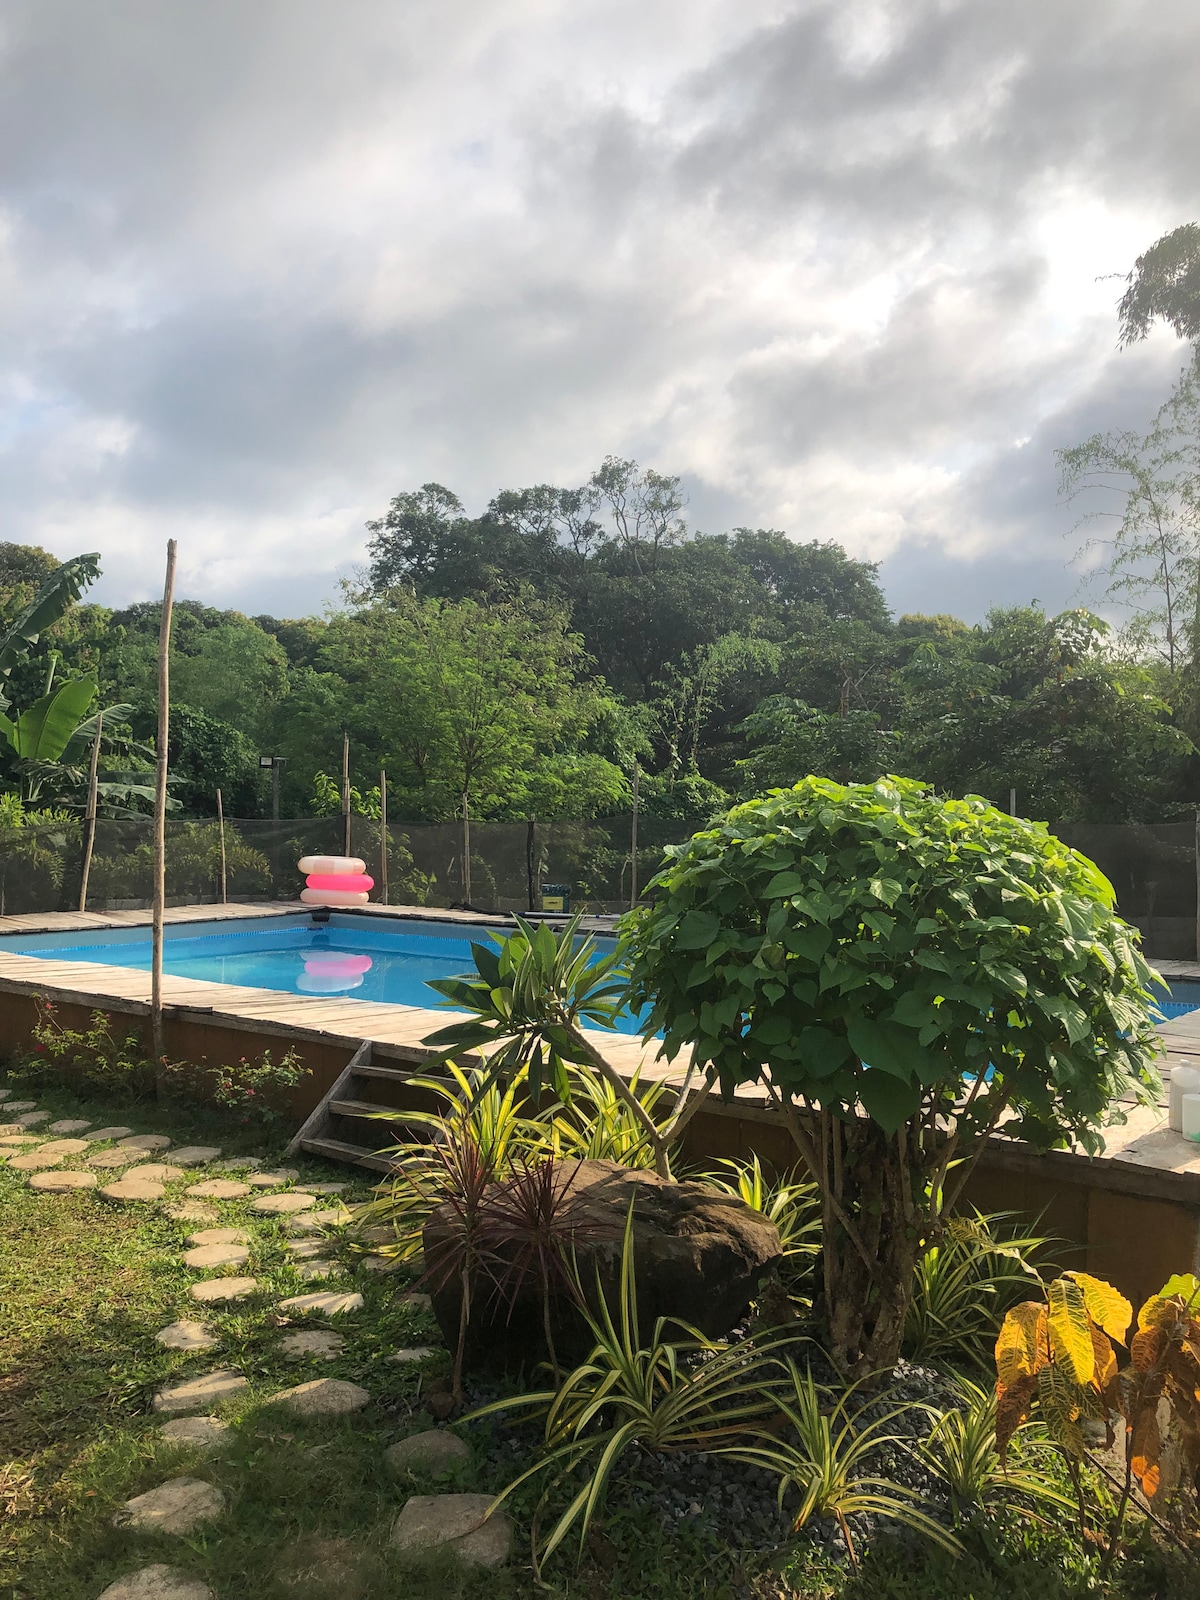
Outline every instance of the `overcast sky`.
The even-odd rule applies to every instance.
[[[544,481],[576,485],[610,452],[686,477],[694,527],[774,526],[878,560],[897,610],[954,610],[974,620],[997,601],[1075,602],[1073,511],[1057,501],[1053,451],[1105,426],[1146,424],[1186,354],[1168,333],[1118,354],[1113,275],[1162,232],[1200,216],[1200,5],[1192,0],[354,0],[5,0],[0,7],[0,538],[103,553],[109,604],[159,590],[165,538],[179,538],[182,593],[255,612],[317,611],[366,550],[363,524],[399,490],[437,479],[477,511],[497,489]]]

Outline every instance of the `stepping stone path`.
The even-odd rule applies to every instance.
[[[370,1402],[369,1392],[356,1384],[336,1379],[327,1378],[308,1381],[274,1396],[269,1404],[281,1406],[299,1416],[307,1417],[344,1415],[360,1410]]]
[[[107,1140],[118,1140],[132,1136],[133,1129],[126,1126],[109,1126],[91,1131],[88,1136],[91,1143]]]
[[[221,1155],[218,1147],[186,1146],[172,1151],[172,1161],[180,1167],[191,1167],[206,1164]]]
[[[314,1196],[296,1190],[283,1193],[266,1195],[253,1201],[251,1209],[260,1214],[275,1215],[284,1215],[312,1209],[314,1202]]]
[[[262,1157],[245,1156],[243,1157],[232,1157],[216,1164],[218,1171],[234,1171],[253,1170],[263,1166]]]
[[[180,1319],[159,1331],[155,1336],[156,1341],[168,1348],[190,1351],[206,1350],[217,1345],[218,1341],[203,1324],[189,1319]]]
[[[173,1220],[185,1223],[213,1223],[218,1221],[220,1213],[216,1208],[198,1201],[186,1200],[164,1207],[165,1214]]]
[[[16,1118],[18,1125],[24,1128],[37,1127],[49,1118],[50,1113],[43,1111],[29,1111]]]
[[[297,1260],[318,1257],[327,1247],[326,1241],[320,1240],[306,1240],[304,1241],[289,1241],[285,1247],[290,1259]]]
[[[345,1206],[311,1211],[299,1216],[294,1217],[284,1224],[286,1230],[290,1232],[305,1232],[333,1226],[343,1226],[351,1220],[351,1213]]]
[[[399,1303],[409,1307],[415,1312],[422,1313],[432,1313],[432,1300],[430,1294],[418,1291],[411,1291],[400,1296]]]
[[[97,1191],[103,1198],[117,1203],[146,1202],[161,1199],[165,1193],[164,1186],[160,1183],[145,1179],[122,1179],[101,1188]]]
[[[501,1567],[511,1555],[513,1533],[511,1521],[502,1511],[486,1516],[493,1498],[485,1494],[445,1494],[410,1497],[393,1524],[390,1541],[394,1548],[416,1552],[444,1549],[451,1551],[465,1564],[493,1568]]]
[[[61,1119],[50,1124],[47,1131],[62,1135],[76,1134],[90,1128],[92,1124],[89,1120],[67,1119]]]
[[[257,1287],[257,1280],[252,1277],[226,1277],[201,1281],[192,1285],[189,1292],[192,1298],[202,1303],[218,1303],[242,1298],[254,1291]]]
[[[131,1526],[139,1530],[178,1534],[186,1534],[202,1524],[216,1519],[224,1510],[224,1496],[213,1486],[202,1480],[183,1477],[169,1481],[126,1502],[113,1519],[116,1526]]]
[[[149,1135],[137,1135],[125,1138],[120,1141],[121,1148],[134,1150],[155,1151],[161,1151],[169,1148],[172,1142],[170,1138],[164,1135]]]
[[[15,1155],[6,1163],[11,1170],[26,1172],[32,1172],[56,1166],[66,1158],[66,1153],[47,1153],[41,1149],[25,1154]]]
[[[398,1259],[389,1258],[377,1255],[369,1255],[359,1259],[357,1265],[364,1270],[375,1273],[388,1274],[396,1272],[402,1269],[405,1263]]]
[[[41,1154],[56,1154],[61,1156],[78,1154],[82,1154],[88,1149],[89,1141],[85,1139],[64,1137],[44,1142],[40,1147]]]
[[[409,1473],[426,1476],[437,1476],[461,1465],[469,1464],[472,1458],[471,1450],[466,1443],[448,1430],[434,1429],[411,1436],[392,1445],[385,1453],[385,1459],[390,1469],[398,1473]]]
[[[345,1191],[350,1186],[343,1182],[331,1182],[327,1183],[309,1183],[304,1186],[307,1193],[324,1196],[339,1194]]]
[[[231,1431],[229,1425],[212,1416],[176,1418],[162,1425],[158,1430],[160,1438],[167,1444],[186,1446],[207,1452],[218,1449],[227,1442]]]
[[[94,1187],[97,1181],[95,1173],[75,1171],[52,1170],[34,1173],[29,1180],[30,1187],[39,1191],[51,1193],[64,1193]]]
[[[421,1361],[437,1353],[433,1347],[418,1346],[398,1349],[386,1357],[390,1362],[403,1363]]]
[[[154,1563],[125,1576],[107,1587],[98,1600],[215,1600],[212,1590],[200,1580],[181,1570],[162,1563]]]
[[[118,1149],[109,1149],[95,1154],[88,1157],[87,1164],[98,1168],[114,1168],[127,1167],[139,1159],[141,1152]]]
[[[37,1103],[35,1100],[14,1100],[5,1107],[6,1113],[32,1111],[36,1109]]]
[[[344,1340],[337,1334],[321,1330],[288,1332],[280,1341],[278,1348],[281,1354],[290,1359],[303,1359],[308,1358],[334,1360],[344,1347]]]
[[[243,1198],[251,1192],[248,1184],[226,1179],[211,1179],[192,1186],[185,1191],[188,1197],[197,1198],[226,1199],[226,1200]]]
[[[168,1163],[140,1163],[129,1168],[125,1175],[125,1181],[149,1181],[159,1183],[166,1183],[176,1181],[185,1175],[182,1168]]]
[[[270,1188],[280,1186],[298,1179],[300,1173],[295,1169],[281,1169],[273,1171],[252,1173],[247,1181],[255,1188]]]
[[[8,1089],[0,1090],[0,1103],[11,1099],[12,1091]]]
[[[286,1591],[297,1591],[305,1597],[318,1597],[322,1600],[363,1600],[367,1593],[367,1577],[363,1569],[363,1550],[348,1539],[326,1538],[308,1538],[287,1547],[280,1553],[274,1574],[276,1582]]]
[[[215,1402],[228,1397],[247,1387],[248,1380],[242,1375],[226,1368],[215,1371],[165,1387],[154,1396],[152,1409],[156,1412],[181,1413],[191,1411],[201,1411]]]
[[[14,1139],[21,1136],[20,1124],[14,1123],[4,1123],[0,1125],[0,1138],[7,1139]]]
[[[202,1270],[230,1266],[242,1266],[249,1260],[250,1252],[246,1246],[232,1243],[216,1243],[196,1247],[187,1251],[183,1258],[185,1265],[195,1270]]]
[[[346,1314],[361,1309],[365,1303],[361,1294],[353,1293],[339,1293],[326,1291],[288,1298],[279,1303],[279,1310],[302,1312],[318,1311],[330,1316]],[[200,1286],[193,1286],[192,1293]]]
[[[191,1247],[222,1244],[247,1244],[250,1236],[244,1229],[233,1227],[214,1227],[190,1234],[187,1241]]]
[[[315,1259],[301,1262],[294,1267],[298,1276],[305,1281],[312,1281],[326,1278],[340,1270],[339,1264],[331,1260],[325,1259]]]

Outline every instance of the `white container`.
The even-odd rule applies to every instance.
[[[1182,1105],[1182,1131],[1185,1138],[1200,1142],[1200,1093],[1188,1093],[1183,1096]]]
[[[1168,1123],[1171,1130],[1183,1133],[1183,1096],[1191,1094],[1200,1094],[1200,1066],[1190,1060],[1183,1060],[1172,1070],[1170,1082]]]

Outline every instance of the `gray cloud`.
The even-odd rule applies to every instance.
[[[1101,427],[1147,422],[1182,357],[1168,336],[1116,355],[1111,281],[1154,236],[1198,213],[1194,168],[1200,120],[1193,84],[1200,14],[1188,0],[1064,0],[984,6],[951,0],[659,0],[650,7],[627,0],[452,0],[163,4],[156,0],[12,0],[0,39],[0,471],[8,538],[105,551],[109,598],[152,592],[163,537],[179,536],[186,587],[210,600],[278,611],[317,607],[363,550],[362,522],[400,488],[438,477],[476,506],[506,484],[579,481],[610,450],[686,474],[696,526],[774,525],[879,559],[897,607],[979,614],[1002,598],[1071,603],[1072,510],[1057,503],[1053,450]]]

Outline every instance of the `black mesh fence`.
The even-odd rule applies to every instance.
[[[390,903],[438,907],[467,904],[485,912],[566,908],[614,912],[629,906],[631,890],[631,818],[619,817],[583,822],[470,824],[468,870],[464,824],[389,823],[387,875]],[[343,853],[343,819],[335,816],[281,820],[226,819],[224,832],[226,897],[240,902],[297,899],[304,882],[296,864],[303,855]],[[78,908],[83,846],[83,824],[74,821],[51,827],[26,827],[0,833],[0,915]],[[151,818],[97,822],[88,886],[88,910],[146,908],[152,893],[153,848]],[[168,904],[216,903],[221,897],[221,832],[216,821],[167,821],[166,892]],[[688,838],[697,825],[641,819],[639,823],[638,878],[643,887],[661,862],[664,846]],[[379,887],[382,883],[381,829],[377,820],[351,818],[351,853],[362,857]]]
[[[629,906],[631,890],[631,818],[624,816],[580,822],[471,823],[468,871],[464,824],[389,823],[387,876],[390,903],[436,907],[467,904],[483,911],[570,909],[613,913]],[[1197,827],[1189,821],[1169,824],[1065,825],[1054,831],[1096,862],[1115,887],[1121,913],[1141,929],[1150,956],[1191,958],[1197,955]],[[333,817],[225,820],[226,898],[243,902],[297,899],[303,882],[296,863],[305,854],[342,854],[343,820]],[[0,832],[0,915],[78,908],[83,826],[75,821],[52,827],[29,827]],[[98,822],[89,877],[88,909],[145,908],[150,903],[153,861],[151,819]],[[168,903],[212,903],[220,900],[221,838],[216,821],[167,821],[166,888]],[[699,824],[643,818],[639,820],[637,878],[643,888],[663,860],[664,848],[688,838]],[[351,853],[362,857],[379,887],[383,879],[379,822],[356,816],[351,819]]]

